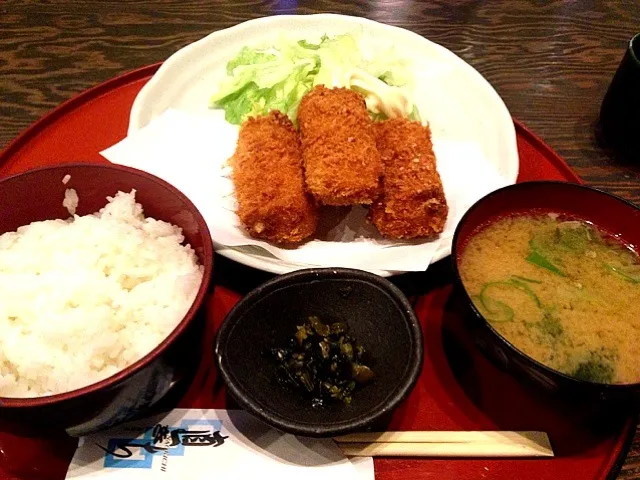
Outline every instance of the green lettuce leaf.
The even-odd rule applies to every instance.
[[[295,122],[299,103],[305,93],[319,83],[329,87],[350,86],[350,76],[355,70],[380,79],[388,85],[396,87],[408,78],[407,68],[387,53],[379,55],[372,60],[364,60],[357,43],[360,36],[356,33],[341,35],[331,38],[324,35],[317,44],[303,40],[295,41],[282,33],[274,46],[255,48],[244,46],[226,66],[226,76],[210,100],[210,108],[221,108],[225,110],[225,119],[232,124],[241,124],[247,117],[266,114],[272,110],[279,110],[287,115]],[[410,119],[420,119],[417,110],[414,105]]]

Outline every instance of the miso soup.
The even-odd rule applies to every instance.
[[[478,231],[467,244],[460,259],[460,272],[463,283],[476,307],[496,330],[518,349],[543,364],[581,380],[620,384],[640,382],[640,259],[633,249],[587,222],[550,213],[539,213],[502,218]]]

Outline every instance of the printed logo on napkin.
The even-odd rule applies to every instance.
[[[217,476],[231,475],[238,478],[277,478],[281,480],[298,480],[302,474],[306,480],[346,479],[370,480],[374,478],[373,463],[371,457],[348,459],[331,439],[308,439],[282,433],[266,425],[245,412],[240,410],[176,409],[168,413],[129,423],[81,439],[68,470],[67,478],[81,479],[122,480],[169,478],[210,479],[213,470]]]
[[[186,448],[201,447],[217,447],[224,444],[225,439],[230,437],[221,435],[222,422],[218,420],[184,419],[176,429],[165,424],[159,423],[152,427],[147,427],[142,438],[138,439],[124,438],[110,438],[106,446],[98,445],[105,453],[104,468],[152,468],[154,456],[161,456],[162,460],[160,470],[166,472],[167,456],[184,456]]]

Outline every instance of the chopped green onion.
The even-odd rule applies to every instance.
[[[526,261],[540,267],[548,270],[558,275],[565,277],[567,275],[559,269],[549,260],[544,256],[537,251],[533,249],[526,258]]]
[[[492,283],[484,286],[479,296],[481,304],[490,315],[489,319],[495,322],[505,322],[512,321],[514,317],[514,310],[508,305],[501,301],[490,298],[486,294],[487,289],[498,282]]]
[[[605,264],[606,267],[613,272],[624,279],[633,283],[640,283],[640,265],[632,265],[628,267],[619,267],[609,264]],[[631,268],[635,266],[637,268]]]
[[[542,304],[539,298],[527,284],[514,278],[511,282],[507,282],[527,293],[529,297],[533,299],[538,307],[542,308]]]
[[[525,277],[517,275],[512,275],[512,278],[515,279],[521,280],[527,282],[537,284],[542,284],[543,282],[538,280],[532,279]]]

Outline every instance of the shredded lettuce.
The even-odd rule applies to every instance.
[[[221,108],[225,110],[225,119],[232,124],[240,124],[250,116],[266,114],[272,110],[279,110],[287,115],[295,122],[299,103],[303,96],[316,85],[322,84],[328,87],[341,87],[354,88],[364,95],[371,114],[377,118],[385,118],[392,107],[397,111],[403,110],[393,105],[385,110],[385,98],[388,104],[399,98],[407,110],[406,117],[419,120],[417,108],[408,98],[406,91],[412,80],[408,63],[393,52],[393,47],[387,50],[376,52],[367,58],[359,46],[359,32],[331,37],[323,35],[318,44],[304,40],[294,40],[282,32],[273,46],[254,48],[244,46],[226,66],[226,76],[210,100],[210,108]]]

